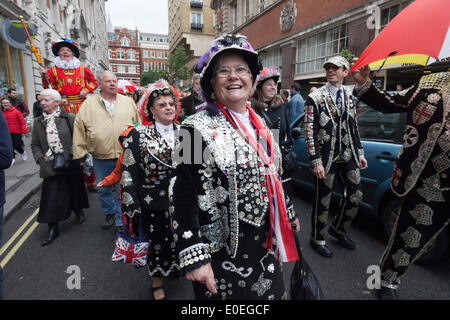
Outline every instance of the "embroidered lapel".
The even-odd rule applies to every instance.
[[[172,153],[172,149],[156,129],[155,125],[148,125],[143,133],[147,138],[147,143],[146,147],[148,151],[155,160],[168,167],[173,168],[171,153]]]

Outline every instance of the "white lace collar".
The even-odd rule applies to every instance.
[[[63,60],[58,56],[56,58],[55,56],[54,62],[55,66],[62,69],[76,69],[80,67],[81,63],[76,57],[73,57],[73,59],[69,61]]]

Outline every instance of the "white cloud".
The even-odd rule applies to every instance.
[[[114,27],[123,26],[132,29],[138,28],[142,32],[164,34],[168,34],[168,0],[108,0],[105,5],[107,14],[111,16],[112,23]]]

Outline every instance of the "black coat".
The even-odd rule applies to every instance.
[[[207,108],[186,119],[180,127],[180,141],[174,152],[179,156],[176,170],[176,179],[173,190],[173,227],[177,243],[177,248],[180,252],[180,267],[186,271],[193,270],[210,261],[211,254],[224,248],[230,257],[235,258],[239,244],[239,225],[244,224],[263,230],[263,225],[268,216],[269,205],[264,184],[266,178],[263,163],[254,150],[220,112],[217,116]],[[281,155],[278,145],[274,143],[274,162],[281,171]],[[296,216],[292,203],[286,201],[289,220],[293,221]]]
[[[311,168],[322,164],[327,174],[335,156],[336,140],[339,133],[340,124],[336,121],[337,115],[337,107],[326,85],[311,93],[308,97],[305,103],[305,142]],[[346,130],[350,133],[349,142],[353,159],[359,167],[359,156],[363,156],[363,150],[359,135],[356,114],[356,99],[349,87],[343,86],[345,93],[345,106],[341,120],[344,124]]]
[[[121,187],[122,193],[122,210],[128,217],[133,217],[143,211],[154,210],[164,210],[169,208],[169,199],[168,194],[169,184],[174,172],[174,168],[172,164],[171,153],[173,151],[156,129],[153,123],[147,126],[139,126],[131,130],[123,142],[124,149],[122,161]]]
[[[0,112],[0,208],[5,204],[5,182],[4,169],[9,168],[12,162],[13,158],[13,152],[11,136],[10,135],[7,124],[2,112]]]
[[[405,130],[403,146],[399,151],[399,155],[394,170],[392,180],[392,189],[397,195],[402,196],[406,195],[422,177],[424,169],[429,161],[433,162],[434,173],[429,173],[434,185],[438,185],[441,189],[450,188],[450,179],[442,177],[439,173],[450,167],[450,123],[448,107],[445,107],[445,100],[448,106],[450,95],[450,71],[425,75],[411,87],[396,94],[389,94],[379,89],[370,81],[359,91],[358,98],[373,108],[381,112],[390,113],[407,112],[407,124]]]
[[[185,113],[185,117],[190,116],[196,112],[196,108],[197,106],[203,103],[203,102],[199,96],[193,92],[188,96],[180,99],[181,105]]]

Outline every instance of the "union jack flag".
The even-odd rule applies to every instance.
[[[145,266],[147,263],[147,253],[148,255],[149,242],[140,242],[132,238],[128,237],[118,236],[115,243],[115,248],[112,257],[112,261],[121,261],[125,263],[132,264],[138,266]]]

